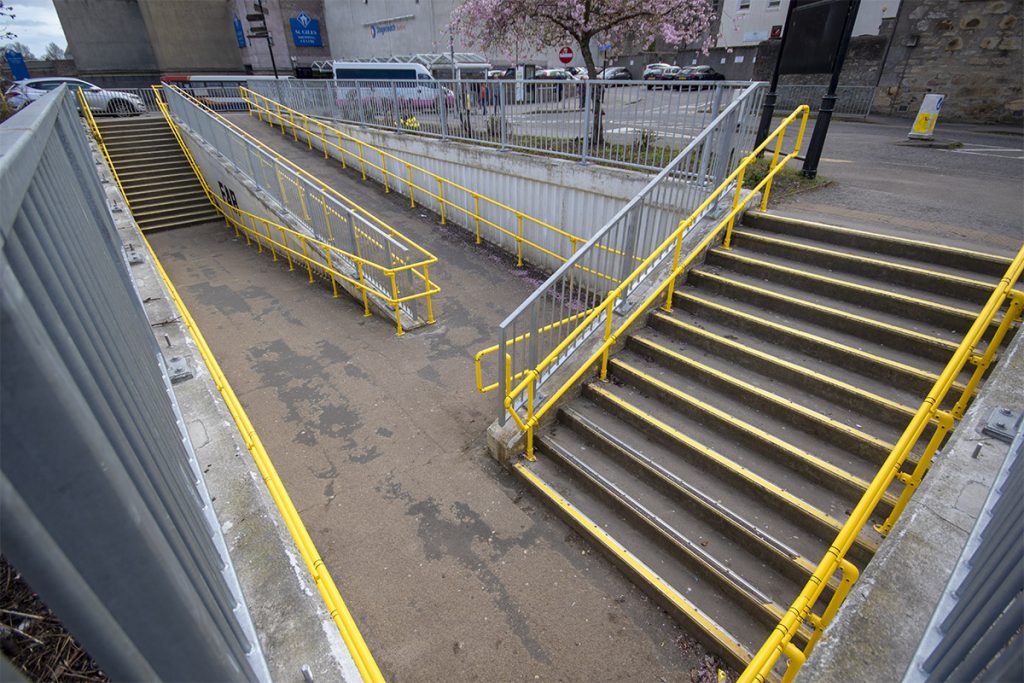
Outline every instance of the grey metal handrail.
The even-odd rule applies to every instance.
[[[519,377],[557,347],[575,329],[569,320],[597,305],[611,289],[624,279],[678,226],[678,222],[695,210],[754,146],[757,116],[764,92],[762,84],[753,84],[737,95],[682,152],[621,209],[586,243],[501,322],[495,364],[502,401],[509,390],[508,380]],[[537,388],[574,353],[605,320],[600,317],[544,371],[537,381]],[[643,284],[661,263],[655,262],[631,284],[628,294]],[[628,304],[617,313],[628,313]],[[507,416],[502,408],[501,420]]]

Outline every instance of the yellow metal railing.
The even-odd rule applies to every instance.
[[[607,377],[608,353],[619,337],[664,294],[664,310],[671,310],[675,282],[693,260],[724,233],[724,244],[728,247],[735,218],[757,193],[764,190],[760,208],[766,208],[771,181],[800,150],[809,111],[807,105],[802,105],[782,121],[778,128],[744,159],[716,190],[712,193],[626,278],[597,305],[576,323],[576,327],[536,366],[522,372],[523,379],[504,396],[504,406],[517,425],[526,435],[526,458],[534,460],[533,431],[545,413],[600,359],[600,379]],[[557,360],[562,353],[599,319],[605,315],[603,342],[541,405],[537,406],[536,383],[541,374]],[[673,254],[672,265],[663,282],[652,291],[640,305],[613,330],[614,308],[631,283],[669,251]],[[734,182],[736,187],[731,210],[708,235],[685,259],[681,259],[682,238],[694,223]],[[748,167],[773,140],[775,147],[768,173],[749,193],[743,195],[743,180]],[[788,127],[800,120],[794,150],[780,159],[783,140]],[[525,421],[514,407],[525,393]],[[511,364],[506,353],[506,368]],[[483,350],[478,356],[496,348]],[[555,324],[568,323],[568,319]]]
[[[147,239],[140,231],[140,237],[149,251],[153,262],[195,343],[255,463],[291,534],[324,603],[364,681],[383,682],[384,678],[318,551],[302,521],[262,442],[199,329]],[[223,211],[217,201],[219,197],[211,192],[175,125],[169,117],[157,86],[155,86],[157,100],[190,164],[200,180],[207,195],[218,209]],[[79,94],[82,110],[112,172],[116,179],[116,172],[104,145],[88,105]]]
[[[277,125],[283,134],[289,131],[295,141],[304,140],[312,151],[314,140],[318,141],[325,158],[331,158],[328,149],[338,151],[338,159],[345,169],[350,165],[360,170],[363,180],[367,178],[367,167],[380,173],[385,192],[390,192],[393,185],[405,185],[411,207],[416,208],[416,195],[431,197],[438,203],[441,224],[445,224],[452,211],[463,214],[467,225],[471,222],[474,227],[476,244],[481,243],[481,225],[515,240],[518,267],[523,265],[523,248],[527,247],[564,263],[588,238],[575,235],[454,182],[352,136],[321,121],[241,86],[240,91],[249,108],[249,112],[272,126]],[[528,226],[534,226],[564,242],[568,249],[557,253],[523,235]],[[508,227],[495,223],[481,214],[481,204],[496,210],[507,216],[512,225]],[[425,187],[414,179],[414,172],[425,178],[430,187]],[[597,274],[611,281],[618,281],[609,276]],[[355,150],[344,147],[346,142],[353,146]]]
[[[886,521],[874,527],[881,533],[888,534],[923,478],[936,451],[956,420],[962,417],[980,380],[992,363],[996,352],[1012,324],[1021,318],[1024,307],[1024,293],[1014,290],[1024,270],[1024,247],[1022,247],[941,374],[803,589],[739,679],[743,683],[767,680],[780,657],[784,655],[789,659],[783,683],[793,680],[823,631],[832,620],[858,576],[858,570],[844,557],[894,479],[898,479],[905,487]],[[976,367],[953,409],[945,411],[940,408],[960,373],[969,362]],[[935,423],[935,429],[913,471],[909,473],[903,472],[903,465],[929,425]],[[837,570],[841,573],[841,583],[821,615],[813,614],[812,609]],[[806,621],[815,631],[802,650],[793,643],[793,636]],[[979,354],[978,350],[1007,299],[1009,305],[997,327],[988,338],[984,351]]]
[[[160,86],[155,86],[158,105],[211,203],[240,236],[244,236],[248,244],[255,242],[260,252],[267,248],[276,262],[281,257],[286,259],[290,270],[294,270],[296,261],[305,265],[310,282],[314,282],[314,272],[330,279],[335,298],[340,296],[338,288],[339,282],[347,283],[358,291],[364,307],[364,315],[371,316],[370,299],[376,299],[395,312],[397,335],[403,334],[401,306],[411,300],[426,298],[428,324],[434,322],[431,297],[439,292],[440,288],[429,280],[428,263],[402,264],[395,268],[386,267],[284,226],[244,211],[227,202],[210,188],[202,174],[159,92]],[[423,289],[410,295],[399,296],[395,282],[396,274],[406,269],[422,281]],[[368,273],[376,273],[382,281],[391,283],[390,294],[367,284]],[[348,262],[355,271],[347,274],[339,269]],[[361,239],[372,240],[377,239],[367,232],[359,232]],[[414,267],[422,265],[422,273]]]
[[[78,100],[80,108],[90,130],[110,170],[127,207],[131,210],[131,204],[123,187],[115,167],[111,159],[98,125],[95,120],[93,113],[84,96],[83,92],[80,88],[75,90],[76,96]]]
[[[186,92],[176,88],[174,92],[184,98],[275,161],[288,168],[289,172],[310,182],[331,198],[338,200],[354,214],[366,219],[387,236],[410,248],[416,256],[410,259],[391,254],[389,263],[380,263],[364,254],[332,248],[335,253],[343,254],[355,264],[360,288],[364,299],[369,295],[385,300],[394,312],[398,336],[404,334],[402,306],[419,299],[425,299],[426,311],[425,321],[430,324],[434,323],[432,296],[441,289],[429,279],[429,266],[437,261],[435,256],[342,194],[256,139]],[[296,179],[281,172],[280,167],[275,164],[271,170],[282,189],[286,183],[295,187],[300,199],[302,215],[309,221],[309,211],[314,208],[322,212],[327,222],[328,232],[331,232],[331,214],[343,220],[325,199],[309,195],[297,184]],[[356,247],[358,252],[360,240],[380,253],[384,251],[381,238],[353,224],[356,235]],[[418,283],[419,288],[412,294],[402,293],[398,276],[408,276],[411,282]],[[385,284],[376,288],[366,280],[371,272],[381,275]],[[166,110],[167,104],[161,99],[161,109],[176,131],[176,127]],[[208,195],[217,207],[216,195],[207,188]],[[264,157],[256,155],[261,163]],[[309,238],[311,245],[315,240]]]

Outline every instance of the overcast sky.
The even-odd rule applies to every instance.
[[[0,20],[0,29],[5,29],[18,35],[13,40],[26,44],[37,57],[42,55],[50,42],[54,42],[62,49],[66,47],[67,42],[51,0],[5,0],[3,4],[15,13],[15,20]]]

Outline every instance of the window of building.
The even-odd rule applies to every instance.
[[[738,10],[747,10],[750,8],[751,0],[738,0]]]
[[[768,0],[767,3],[767,8],[770,9],[777,8],[780,6],[781,0]]]

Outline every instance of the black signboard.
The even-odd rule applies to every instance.
[[[832,73],[850,13],[851,0],[793,0],[779,64],[779,74],[811,74]]]

